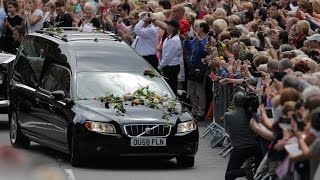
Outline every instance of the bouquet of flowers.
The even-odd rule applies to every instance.
[[[124,95],[121,97],[114,96],[113,94],[108,94],[105,96],[100,98],[101,102],[105,104],[105,108],[109,109],[111,104],[113,108],[117,110],[117,114],[119,115],[123,115],[126,111],[123,105],[125,101],[131,101],[131,105],[134,106],[142,105],[153,109],[158,109],[162,111],[163,112],[162,119],[170,120],[168,118],[178,114],[179,114],[177,107],[178,100],[177,99],[169,98],[166,96],[162,96],[152,91],[150,91],[148,86],[144,87],[141,87],[138,89],[132,94],[128,93]]]
[[[57,34],[61,34],[65,31],[59,27],[58,28],[55,24],[55,26],[50,26],[50,31],[56,32]]]
[[[149,69],[145,69],[143,74],[145,75],[143,76],[148,76],[152,78],[154,77],[158,77],[158,76],[155,71]]]

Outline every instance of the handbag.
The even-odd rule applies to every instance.
[[[188,78],[190,81],[203,82],[205,78],[207,71],[207,67],[192,66],[190,69],[189,74],[189,78]]]

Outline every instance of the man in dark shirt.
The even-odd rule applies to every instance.
[[[282,28],[282,29],[286,29],[285,25],[286,23],[286,21],[280,16],[279,11],[280,7],[277,3],[273,2],[269,5],[269,14],[271,18],[276,20],[278,22],[278,26]]]
[[[233,101],[235,106],[235,110],[230,112],[226,112],[224,115],[224,119],[225,123],[226,131],[229,135],[231,144],[233,148],[228,164],[225,176],[225,180],[232,180],[241,177],[247,176],[247,178],[250,179],[249,177],[248,170],[246,173],[246,169],[242,168],[241,167],[246,160],[254,156],[255,164],[259,165],[260,159],[261,159],[260,150],[257,144],[254,132],[250,129],[249,124],[250,118],[245,110],[245,106],[247,106],[245,99],[245,94],[241,92],[237,92],[233,97]]]
[[[65,2],[64,0],[59,0],[55,2],[56,8],[56,10],[57,16],[55,20],[56,26],[61,27],[72,27],[72,18],[68,12],[66,11]]]

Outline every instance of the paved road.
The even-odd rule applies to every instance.
[[[228,158],[225,159],[217,154],[221,150],[220,148],[210,149],[208,146],[208,141],[209,137],[200,140],[199,150],[196,157],[195,167],[187,169],[180,169],[176,167],[175,160],[167,161],[155,161],[139,160],[139,162],[135,161],[124,161],[124,160],[116,162],[112,161],[108,161],[99,165],[91,165],[90,167],[80,168],[75,168],[71,167],[68,157],[52,149],[46,148],[32,142],[30,149],[24,150],[17,150],[23,159],[27,160],[26,162],[33,165],[38,163],[33,163],[36,161],[40,164],[46,163],[46,166],[40,166],[43,167],[51,167],[55,168],[53,172],[63,172],[62,174],[67,177],[68,180],[99,180],[103,179],[112,180],[164,180],[168,179],[177,180],[223,180]],[[4,122],[8,118],[4,115],[0,115],[0,146],[10,146],[8,128],[6,123]],[[208,122],[202,122],[200,125],[200,133],[204,132],[205,126]],[[0,180],[4,179],[0,174]],[[51,173],[49,177],[53,177]]]

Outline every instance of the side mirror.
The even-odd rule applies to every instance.
[[[53,100],[54,99],[58,101],[61,100],[63,100],[65,99],[65,95],[64,91],[60,90],[56,90],[58,91],[53,91],[51,96]]]

